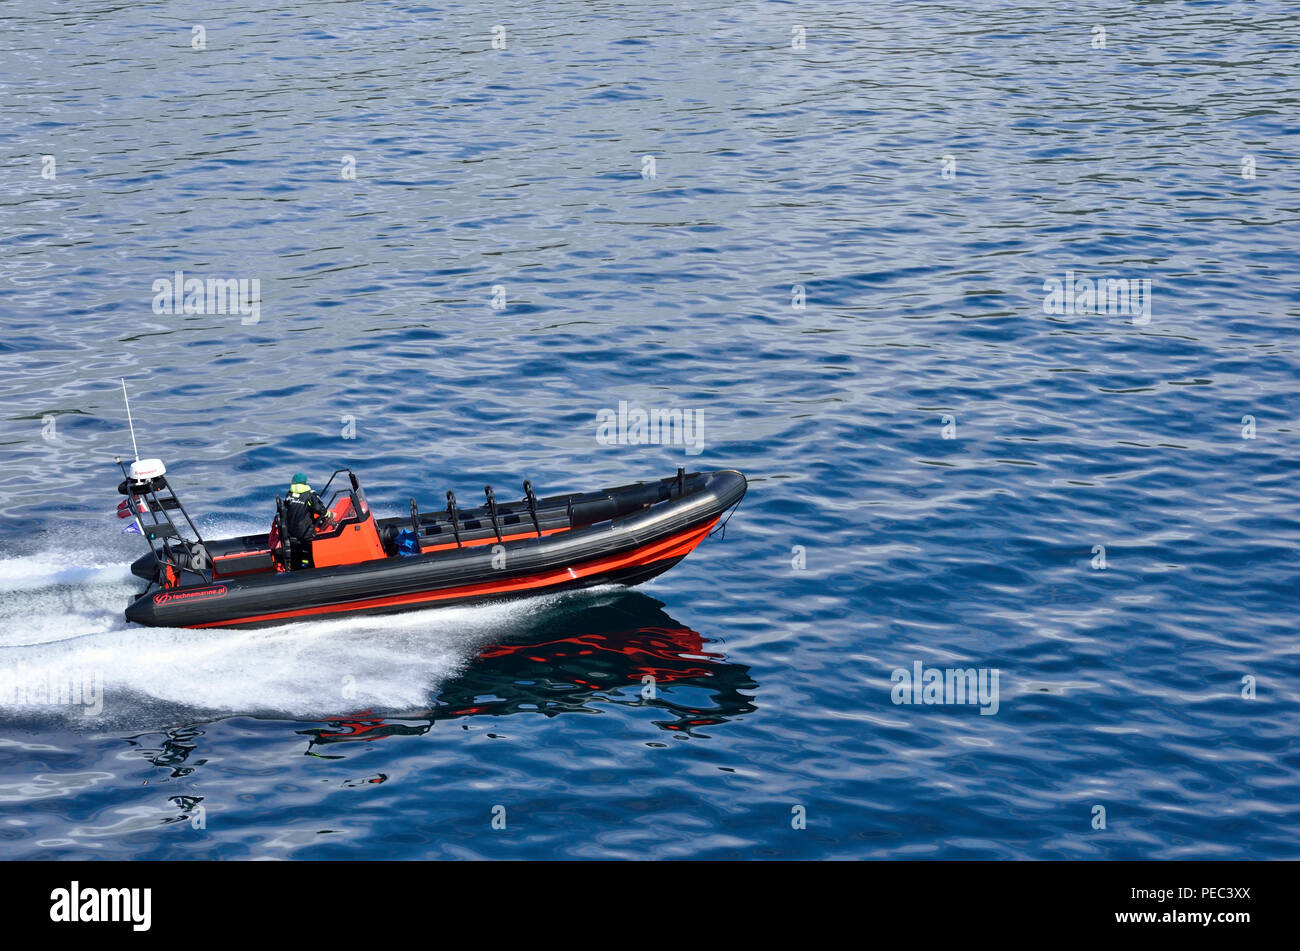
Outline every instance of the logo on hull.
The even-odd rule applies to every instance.
[[[227,586],[219,585],[214,587],[189,591],[173,591],[160,593],[153,597],[153,604],[162,605],[175,601],[183,601],[219,597],[223,597],[227,592]]]

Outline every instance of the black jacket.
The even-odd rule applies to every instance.
[[[298,541],[309,541],[314,535],[315,519],[325,515],[327,510],[320,498],[313,490],[300,494],[290,494],[285,498],[286,530],[289,537]]]

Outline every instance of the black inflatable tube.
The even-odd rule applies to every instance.
[[[588,494],[543,500],[553,509],[559,500],[575,500],[575,510],[591,516],[611,515],[594,523],[538,539],[535,534],[503,543],[451,549],[408,558],[396,557],[344,566],[283,573],[263,572],[221,579],[215,584],[202,584],[187,574],[182,585],[163,593],[150,587],[127,608],[127,620],[157,626],[256,626],[313,616],[409,610],[411,606],[477,602],[608,583],[637,584],[666,570],[686,555],[674,552],[697,543],[704,529],[739,502],[748,487],[744,476],[732,469],[691,476],[684,494],[673,497],[676,477]],[[213,556],[248,549],[265,535],[208,542]],[[527,510],[511,512],[514,528]],[[382,520],[381,525],[406,522],[399,518]],[[486,528],[486,537],[495,537],[490,523]],[[582,577],[570,570],[582,566]],[[555,575],[568,569],[569,578]],[[552,579],[533,584],[534,578]]]

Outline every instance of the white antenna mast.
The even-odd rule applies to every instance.
[[[139,460],[138,449],[134,432],[133,422],[131,416],[128,398],[124,378],[121,378],[121,382],[128,419],[135,458],[138,463]]]

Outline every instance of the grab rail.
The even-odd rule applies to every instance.
[[[523,486],[528,509],[536,531],[539,538],[542,537],[542,533],[537,513],[537,501],[530,480],[524,480]]]
[[[491,485],[486,485],[484,489],[487,502],[486,509],[491,519],[498,541],[502,541],[503,537],[498,517],[495,496]]]
[[[348,468],[342,468],[334,471],[322,489],[320,490],[319,495],[324,497],[328,491],[330,486],[336,477],[341,473],[346,473],[349,475],[353,490],[359,488],[359,484],[353,472]]]
[[[455,497],[453,490],[447,490],[446,496],[447,500],[447,510],[457,545],[458,548],[463,546],[461,542]]]

